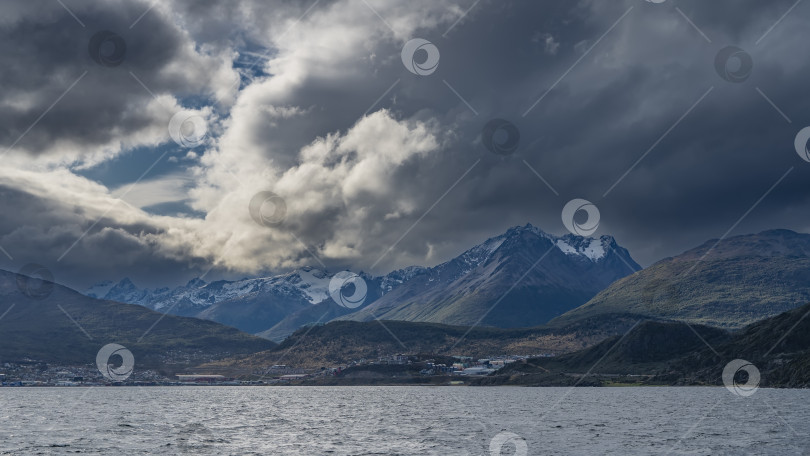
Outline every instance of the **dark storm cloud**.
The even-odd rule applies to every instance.
[[[140,283],[172,283],[179,278],[202,274],[207,268],[207,260],[196,258],[191,254],[182,257],[174,256],[162,249],[158,243],[149,239],[166,233],[152,225],[138,222],[123,223],[113,218],[96,218],[97,214],[87,214],[79,207],[73,207],[47,200],[16,189],[0,187],[4,213],[14,215],[0,219],[0,232],[4,233],[1,245],[13,258],[0,257],[0,268],[15,272],[25,264],[34,263],[43,265],[53,274],[57,282],[74,286],[80,289],[103,279],[114,280],[127,276]],[[159,277],[171,278],[163,282],[155,280]]]
[[[76,19],[56,2],[30,5],[0,24],[0,54],[3,58],[0,82],[4,90],[0,96],[0,143],[8,147],[21,137],[14,149],[36,154],[59,154],[54,145],[78,149],[85,148],[87,154],[96,147],[107,146],[115,153],[119,141],[131,144],[140,141],[130,136],[139,133],[148,137],[141,140],[153,144],[157,128],[166,126],[173,111],[167,111],[164,119],[157,118],[155,110],[147,107],[154,99],[131,75],[136,74],[155,95],[170,94],[181,99],[210,90],[216,62],[196,54],[181,30],[157,12],[150,12],[135,22],[150,6],[150,2],[66,2]],[[122,52],[113,66],[98,57],[113,52]]]
[[[806,91],[810,60],[803,58],[810,7],[800,5],[776,25],[793,1],[668,1],[660,4],[630,0],[619,2],[481,2],[448,32],[467,4],[431,2],[423,24],[401,6],[377,6],[395,33],[361,2],[324,2],[302,17],[308,6],[283,2],[177,3],[172,7],[198,45],[224,49],[258,43],[267,47],[265,77],[246,87],[232,112],[224,112],[224,133],[217,153],[205,156],[199,173],[201,193],[194,209],[206,212],[210,233],[239,233],[240,217],[250,224],[246,205],[256,190],[272,190],[285,173],[311,179],[304,171],[316,163],[325,177],[340,177],[340,160],[352,161],[363,144],[395,133],[394,123],[410,126],[412,135],[438,141],[434,149],[410,144],[409,155],[385,170],[386,190],[336,188],[347,183],[340,180],[323,189],[316,180],[287,188],[288,221],[267,239],[248,231],[249,250],[229,250],[269,266],[318,262],[282,231],[289,230],[331,267],[344,266],[381,272],[412,263],[437,263],[512,225],[531,222],[550,232],[563,233],[560,210],[572,198],[587,198],[599,207],[603,221],[597,234],[612,234],[644,265],[724,234],[790,167],[796,167],[731,234],[778,227],[807,231],[810,167],[793,152],[793,136],[810,121]],[[91,144],[107,143],[117,130],[135,131],[153,120],[141,107],[151,99],[126,71],[149,75],[147,83],[182,98],[210,85],[199,72],[165,72],[181,55],[183,37],[162,14],[150,14],[130,33],[126,21],[141,8],[101,14],[85,32],[69,16],[45,15],[41,19],[68,42],[42,50],[34,18],[14,25],[5,46],[20,42],[19,58],[36,70],[32,80],[23,80],[23,66],[0,76],[40,100],[20,115],[8,114],[7,144],[70,80],[88,68],[88,77],[58,107],[27,144],[43,147],[56,138]],[[156,253],[169,225],[142,221],[140,229],[111,220],[100,224],[94,240],[121,257],[117,270],[156,268],[161,271],[199,267],[199,247],[210,235],[183,242],[172,239],[171,256]],[[86,54],[73,60],[94,29],[123,30],[128,49],[125,63],[115,68],[98,67]],[[405,41],[416,36],[433,42],[442,54],[437,71],[425,77],[409,73],[399,56]],[[480,140],[481,130],[494,117],[509,120],[520,130],[520,143],[514,155],[500,156],[490,153]],[[717,51],[732,44],[751,54],[753,74],[741,84],[725,81],[714,68]],[[255,156],[271,164],[276,173],[268,173],[266,188],[251,189],[256,176],[238,175],[245,194],[228,200],[230,174],[264,166],[245,158]],[[318,140],[354,142],[331,161],[321,162],[300,152]],[[51,227],[82,215],[53,206]],[[69,245],[87,224],[78,226],[63,240],[41,241]],[[280,30],[292,30],[284,43],[273,43]],[[458,180],[458,184],[418,223],[414,224]],[[553,186],[553,192],[526,166],[527,162]],[[80,272],[82,258],[94,255],[90,249],[71,263]],[[622,179],[623,175],[657,142],[656,147]],[[237,270],[243,266],[237,259],[224,261]],[[371,174],[364,177],[373,184],[381,176]],[[407,231],[391,252],[377,261]],[[791,119],[788,123],[770,101]],[[122,229],[103,232],[108,224]],[[681,122],[662,138],[688,110]]]
[[[794,214],[809,202],[802,185],[808,172],[792,150],[792,140],[808,107],[802,94],[809,67],[799,56],[807,33],[799,28],[808,12],[798,10],[779,24],[759,46],[754,44],[793,3],[789,2],[749,2],[743,7],[733,2],[680,2],[680,7],[712,41],[708,43],[669,3],[625,2],[582,2],[484,3],[460,26],[443,38],[444,26],[415,33],[437,44],[442,56],[437,72],[425,77],[409,74],[398,63],[399,42],[382,42],[373,50],[377,56],[393,56],[389,65],[357,60],[367,74],[310,81],[290,97],[298,106],[315,106],[303,118],[291,118],[266,131],[267,141],[292,141],[287,148],[267,149],[295,151],[315,135],[344,129],[398,78],[402,81],[375,108],[387,107],[403,118],[436,119],[458,139],[449,149],[413,163],[394,176],[391,181],[426,211],[478,158],[482,160],[400,244],[383,264],[390,268],[402,261],[396,254],[426,255],[430,248],[438,249],[437,258],[444,258],[505,227],[532,221],[548,231],[561,232],[560,209],[570,198],[586,197],[602,208],[602,233],[613,233],[645,264],[721,235],[792,166],[798,167],[738,228],[738,233],[778,226],[802,230],[808,225]],[[522,131],[519,153],[506,159],[490,155],[477,139],[484,124],[494,116],[512,120]],[[755,64],[754,74],[741,85],[723,81],[715,70],[714,60],[718,50],[733,43],[748,48]],[[332,211],[300,228],[306,240],[315,245],[333,235],[329,230],[341,213]],[[382,251],[410,227],[421,211],[374,236]],[[524,117],[524,113],[632,6],[633,10]],[[711,92],[606,196],[602,197],[653,144],[712,87]],[[795,119],[791,125],[755,90],[759,88]],[[524,165],[525,159],[561,193],[558,198]],[[477,116],[447,87],[448,83],[478,112]],[[548,52],[545,36],[559,44],[555,52]],[[278,135],[281,130],[299,133]]]
[[[753,45],[793,2],[752,3],[746,8],[731,8],[718,2],[683,3],[682,10],[697,13],[694,20],[714,42],[708,44],[671,6],[628,2],[593,5],[599,14],[577,19],[583,10],[576,6],[554,18],[566,29],[554,37],[561,43],[557,55],[549,56],[528,38],[547,29],[530,19],[540,16],[544,6],[485,6],[490,10],[440,43],[443,57],[437,76],[451,83],[481,115],[463,119],[461,137],[472,138],[483,121],[494,116],[512,119],[521,129],[523,148],[507,161],[488,157],[441,203],[442,210],[422,222],[410,236],[415,248],[438,233],[484,235],[476,229],[492,232],[529,219],[549,231],[562,231],[558,212],[569,199],[581,196],[597,203],[602,211],[602,232],[613,233],[645,264],[724,234],[792,165],[797,168],[737,229],[737,233],[777,227],[806,230],[807,186],[808,169],[792,150],[793,136],[809,119],[801,119],[808,107],[804,93],[810,65],[799,57],[806,36],[796,36],[797,23],[806,22],[807,11],[797,11],[758,46]],[[738,42],[748,46],[755,62],[754,76],[738,86],[720,79],[712,64],[719,48]],[[521,114],[632,4],[635,10],[524,118]],[[464,170],[460,163],[468,163],[484,149],[475,146],[464,148],[433,168],[447,170],[443,177],[420,180],[430,186],[439,182],[447,186]],[[406,80],[402,93],[411,90],[422,106],[436,106],[436,100],[452,105],[455,97],[435,78],[413,90]],[[601,197],[711,86],[713,90],[606,198]],[[525,158],[555,186],[559,199],[522,165]],[[756,90],[757,86],[794,118],[789,125]],[[488,33],[492,23],[498,24],[502,34]],[[453,117],[466,108],[456,100]],[[430,194],[441,195],[438,183]]]

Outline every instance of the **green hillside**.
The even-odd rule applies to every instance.
[[[739,328],[762,319],[782,313],[810,300],[810,235],[800,234],[785,230],[775,230],[753,235],[739,236],[725,240],[710,251],[713,241],[676,257],[663,260],[637,273],[619,280],[598,294],[587,303],[553,320],[551,325],[566,325],[578,320],[613,313],[631,314],[647,318],[684,321],[697,324],[733,329]]]
[[[94,299],[54,283],[52,293],[44,299],[31,299],[17,289],[16,274],[0,270],[0,315],[5,314],[0,321],[0,362],[31,360],[68,365],[93,364],[100,348],[109,343],[121,344],[132,352],[138,366],[161,367],[176,365],[192,365],[237,354],[250,353],[275,347],[274,343],[210,321],[165,315],[152,311],[141,306]]]
[[[743,359],[754,365],[761,373],[760,387],[810,387],[810,318],[810,303],[734,332],[701,326],[690,327],[681,322],[642,322],[624,336],[615,336],[583,350],[554,358],[537,358],[510,365],[493,375],[478,381],[479,385],[568,385],[578,382],[582,385],[608,385],[616,381],[655,385],[722,385],[722,371],[728,363],[736,359]]]
[[[477,358],[503,354],[526,355],[570,352],[594,344],[618,332],[626,331],[634,322],[617,319],[608,326],[592,325],[588,322],[554,329],[544,327],[515,329],[503,329],[488,327],[478,327],[471,330],[467,327],[440,324],[396,321],[367,322],[338,321],[298,330],[275,349],[243,357],[239,357],[212,364],[211,367],[247,370],[268,366],[279,363],[297,367],[315,367],[339,365],[362,359],[375,360],[379,357],[400,353],[411,354],[462,355]]]

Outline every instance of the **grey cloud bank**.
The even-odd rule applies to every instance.
[[[349,0],[296,5],[286,2],[166,2],[149,10],[149,2],[64,3],[82,24],[56,2],[43,9],[10,3],[0,24],[3,53],[0,142],[8,148],[0,178],[3,191],[0,243],[11,255],[0,266],[12,270],[32,261],[50,267],[58,280],[84,286],[103,278],[133,277],[141,283],[179,282],[212,269],[211,275],[248,275],[309,264],[381,272],[413,264],[434,265],[513,225],[530,222],[552,233],[566,232],[559,216],[566,203],[578,197],[594,203],[601,215],[597,234],[613,234],[643,266],[724,234],[768,192],[734,230],[734,234],[779,227],[807,231],[810,166],[794,150],[795,135],[810,123],[806,85],[810,62],[803,57],[810,19],[810,6],[801,4],[779,21],[794,1],[538,2],[498,1],[470,1],[390,2]],[[189,109],[208,120],[208,137],[175,169],[192,182],[184,201],[192,214],[156,214],[111,191],[133,182],[93,182],[77,172],[137,154],[140,148],[167,147],[169,156],[185,156],[189,151],[172,141],[168,126],[175,113]],[[87,51],[91,37],[100,30],[112,30],[126,42],[126,52],[119,66],[98,65]],[[284,222],[263,227],[250,216],[250,199],[266,190],[284,199]],[[438,64],[418,74],[402,64],[402,47],[415,38],[426,40],[438,49]],[[740,83],[724,79],[716,67],[717,54],[730,45],[750,55],[752,68]],[[519,134],[518,146],[509,154],[492,154],[485,134],[492,119],[508,120]],[[232,64],[255,47],[258,72]],[[140,163],[148,182],[152,157]],[[729,61],[732,74],[747,61]],[[430,49],[414,52],[420,64]]]

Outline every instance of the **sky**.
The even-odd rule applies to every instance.
[[[46,266],[58,282],[81,289],[101,281],[130,277],[141,286],[176,285],[196,276],[233,278],[281,272],[305,265],[383,274],[399,267],[437,264],[512,226],[530,223],[552,234],[564,234],[579,226],[588,236],[612,235],[643,267],[715,238],[778,228],[810,232],[810,160],[801,131],[810,124],[810,59],[805,58],[810,29],[810,4],[793,0],[667,0],[567,1],[433,0],[398,2],[377,0],[233,1],[64,1],[6,2],[0,7],[0,195],[0,269],[17,271],[30,262]]]

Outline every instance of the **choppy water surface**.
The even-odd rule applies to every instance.
[[[760,390],[750,397],[737,397],[723,388],[485,388],[456,387],[169,387],[125,388],[100,387],[94,388],[0,388],[0,454],[143,454],[402,455],[499,455],[494,441],[503,443],[499,454],[678,454],[701,455],[732,454],[810,454],[810,390]]]

